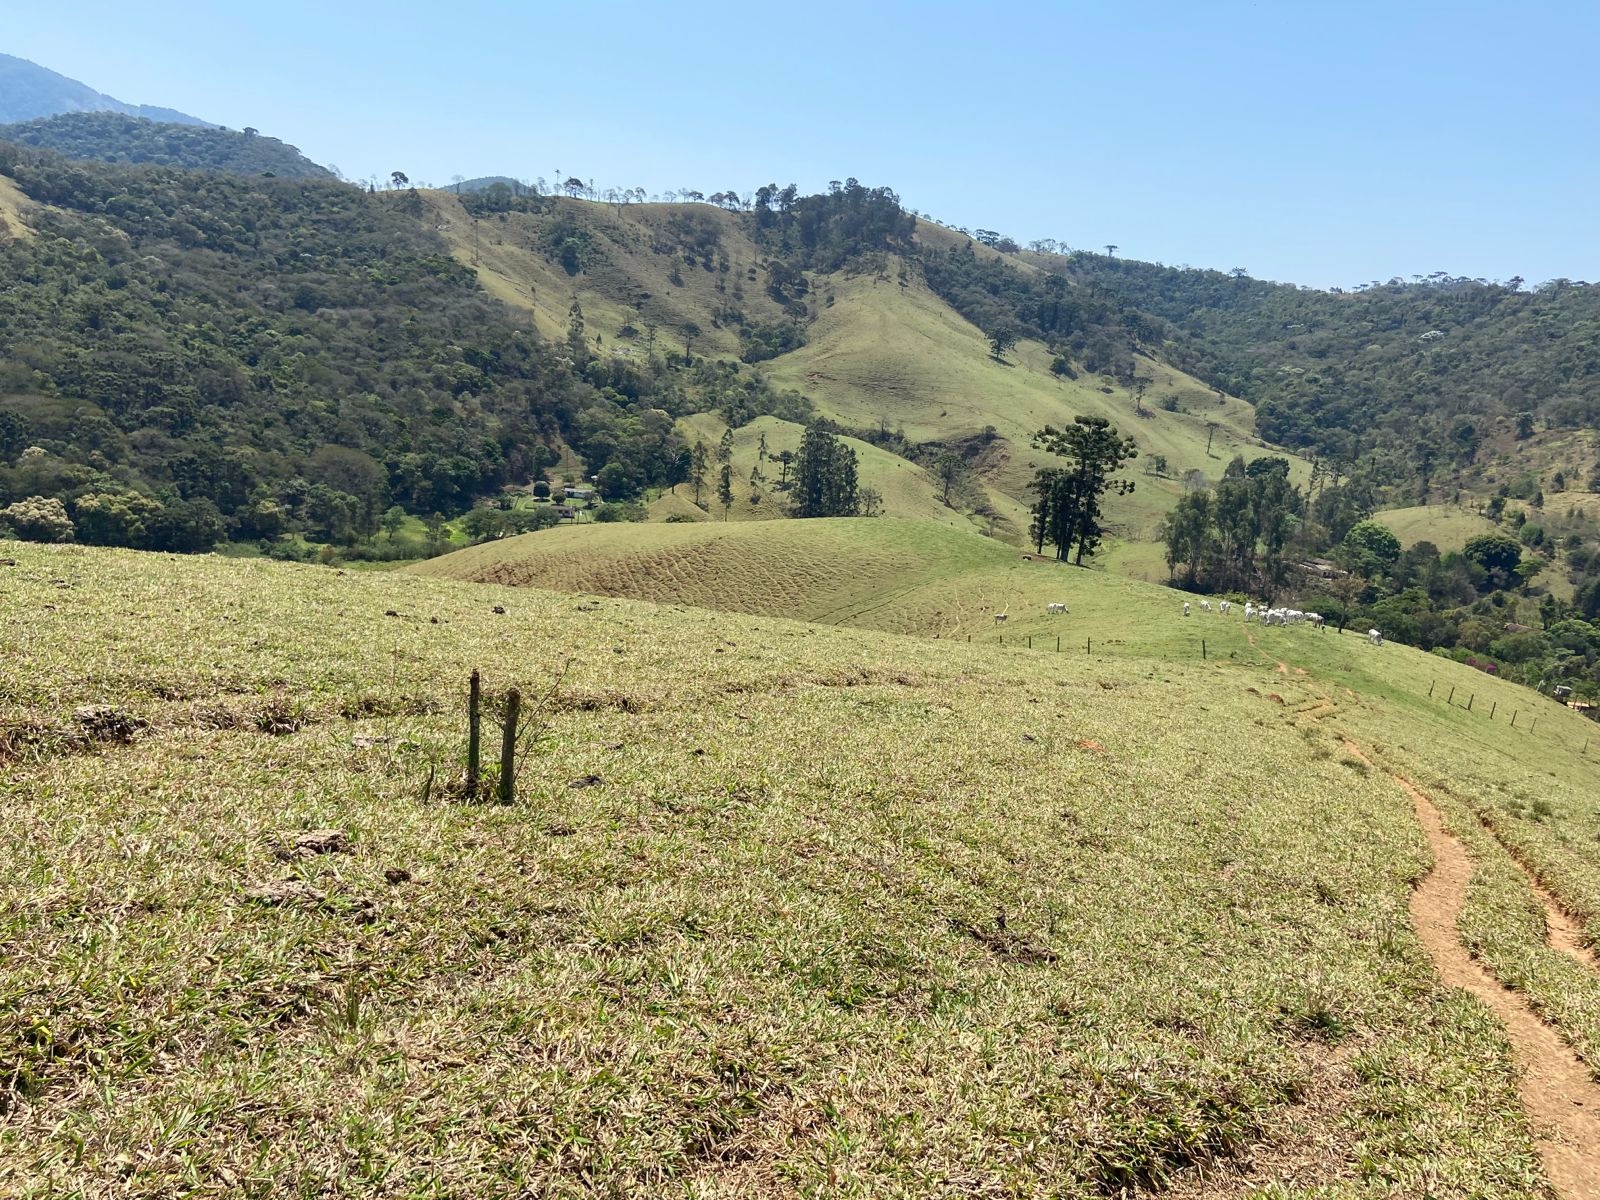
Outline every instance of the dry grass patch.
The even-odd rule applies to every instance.
[[[157,721],[125,746],[9,764],[0,779],[0,1192],[554,1196],[1115,1195],[1249,1163],[1298,1139],[1305,1099],[1337,1052],[1350,1067],[1298,1195],[1537,1195],[1536,1168],[1494,1024],[1436,989],[1407,923],[1405,896],[1426,860],[1392,791],[1309,752],[1294,715],[1246,694],[1271,668],[1139,658],[1082,659],[613,601],[579,610],[569,597],[416,577],[21,546],[0,619],[6,719],[57,725],[149,678],[197,703],[287,704],[316,718],[284,731]],[[460,768],[467,670],[535,697],[570,659],[513,807],[422,800],[422,781]],[[439,615],[441,624],[412,627],[382,617],[390,609]],[[48,581],[68,568],[81,586],[61,594]]]

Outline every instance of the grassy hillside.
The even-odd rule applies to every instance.
[[[0,239],[29,237],[33,232],[24,212],[30,203],[13,181],[0,174]]]
[[[1049,372],[1050,356],[1038,343],[1022,342],[1001,365],[991,360],[983,334],[919,284],[906,287],[860,275],[833,284],[833,303],[816,318],[805,347],[768,364],[775,381],[810,394],[822,411],[850,425],[903,427],[913,441],[970,438],[993,426],[1002,441],[986,474],[999,490],[1022,500],[1039,459],[1027,448],[1030,437],[1045,424],[1067,424],[1078,413],[1106,416],[1138,440],[1142,456],[1163,455],[1169,464],[1169,479],[1139,478],[1139,490],[1118,505],[1112,519],[1149,536],[1181,491],[1182,474],[1197,469],[1214,480],[1235,453],[1254,457],[1270,450],[1249,434],[1249,408],[1236,401],[1222,401],[1197,383],[1151,361],[1140,366],[1152,380],[1138,416],[1132,395],[1097,376],[1065,381]],[[1205,451],[1209,422],[1217,425],[1210,454]],[[1302,481],[1309,469],[1296,462],[1295,480]],[[1170,397],[1179,411],[1165,412],[1160,402]]]
[[[766,295],[757,263],[762,256],[744,234],[737,215],[709,205],[648,204],[616,206],[548,196],[539,212],[471,212],[453,191],[422,192],[434,221],[459,261],[475,266],[486,289],[504,301],[531,311],[537,327],[548,336],[565,337],[573,300],[581,302],[589,332],[609,347],[619,344],[633,353],[646,353],[650,326],[657,328],[656,352],[684,351],[689,327],[701,328],[692,345],[700,352],[736,356],[740,350],[736,324],[720,320],[718,310],[737,306],[753,320],[779,320],[783,310]],[[562,250],[570,240],[575,247],[564,264]]]
[[[903,429],[911,441],[963,442],[994,430],[996,443],[976,464],[1009,538],[1026,532],[1027,485],[1035,467],[1026,443],[1044,423],[1064,424],[1081,412],[1107,416],[1137,438],[1144,456],[1162,455],[1169,465],[1166,478],[1140,477],[1140,488],[1112,517],[1134,539],[1148,541],[1181,490],[1184,473],[1197,470],[1214,480],[1235,453],[1252,457],[1270,451],[1254,434],[1251,408],[1149,358],[1137,367],[1149,382],[1141,404],[1127,389],[1096,374],[1069,381],[1050,372],[1051,355],[1038,343],[1024,342],[1000,364],[990,359],[985,335],[924,286],[915,262],[890,255],[851,271],[809,274],[805,346],[760,364],[776,384],[807,395],[820,413],[848,427]],[[786,312],[767,292],[769,254],[755,243],[740,216],[709,205],[612,205],[547,197],[538,212],[480,213],[476,222],[453,192],[427,193],[427,201],[459,262],[474,264],[490,293],[532,311],[536,325],[549,336],[564,336],[574,299],[582,305],[587,330],[632,356],[642,355],[653,325],[657,352],[683,351],[691,325],[702,330],[692,343],[698,353],[737,356],[742,348],[733,310],[750,323],[782,322]],[[885,495],[906,493],[891,465],[871,465]],[[924,224],[918,234],[926,244],[943,247],[958,235]],[[950,517],[910,497],[889,512]],[[557,248],[570,241],[580,248],[564,267]],[[742,516],[769,515],[767,507],[740,505]],[[1295,480],[1302,483],[1309,468],[1295,460]],[[921,475],[914,467],[903,484]]]
[[[1499,526],[1475,510],[1455,505],[1430,505],[1386,510],[1377,513],[1374,519],[1394,532],[1404,548],[1421,541],[1431,541],[1442,552],[1459,551],[1474,537],[1503,531]]]
[[[4,938],[0,1182],[165,1196],[197,1177],[268,1192],[786,1196],[816,1194],[1090,1194],[1169,1185],[1179,1194],[1542,1196],[1540,1150],[1516,1093],[1519,1046],[1471,994],[1439,985],[1406,910],[1428,858],[1404,790],[1345,746],[1434,785],[1440,810],[1479,864],[1461,932],[1582,1048],[1593,1044],[1600,980],[1544,945],[1536,894],[1475,812],[1542,870],[1574,912],[1595,919],[1600,882],[1572,717],[1547,705],[1536,733],[1485,717],[1481,701],[1516,690],[1483,678],[1475,713],[1426,698],[1425,686],[1476,674],[1401,648],[1212,619],[1213,656],[1202,662],[1170,592],[1083,573],[1072,619],[1104,646],[1092,657],[928,640],[433,579],[21,545],[4,568],[0,663]],[[452,801],[467,669],[482,667],[491,694],[521,684],[539,732],[512,808]],[[1539,780],[1516,765],[1537,744]]]
[[[929,633],[960,626],[959,582],[970,574],[985,581],[973,586],[982,594],[992,575],[1019,559],[1012,547],[926,521],[855,518],[824,520],[561,528],[477,546],[410,568],[419,575],[641,599],[820,622]],[[943,613],[929,598],[949,592],[952,610]],[[998,595],[974,594],[968,607],[996,603]]]
[[[1352,639],[1321,651],[1330,680],[1276,672],[1291,639],[1224,662],[1059,657],[422,579],[25,546],[5,575],[9,638],[30,650],[5,659],[7,941],[28,951],[0,1020],[13,1111],[0,1132],[0,1178],[162,1196],[193,1173],[281,1190],[526,1192],[676,1195],[935,1194],[953,1178],[1001,1195],[1086,1192],[1252,1176],[1294,1159],[1292,1196],[1336,1186],[1343,1194],[1538,1195],[1538,1165],[1498,1027],[1472,999],[1438,987],[1406,921],[1405,896],[1427,862],[1400,789],[1345,756],[1327,710],[1354,729],[1389,724],[1414,679]],[[541,729],[512,809],[450,802],[464,674],[470,666],[536,694]],[[1120,623],[1171,613],[1162,589],[1132,589]],[[1460,724],[1448,716],[1407,745],[1424,758]],[[161,612],[133,635],[106,614]],[[1370,700],[1332,686],[1382,677]]]
[[[727,514],[729,520],[771,520],[788,516],[788,494],[772,485],[781,480],[781,468],[770,456],[799,448],[804,431],[800,424],[765,415],[735,430],[732,479],[735,502]],[[856,438],[841,439],[857,454],[859,485],[875,489],[883,499],[883,516],[927,520],[964,529],[985,527],[987,522],[941,501],[939,484],[927,469],[881,447]],[[679,422],[679,431],[689,445],[701,442],[713,453],[727,426],[717,415],[706,413],[684,418]],[[991,505],[1010,524],[1000,529],[1025,529],[1028,519],[1025,505],[993,487],[985,490]],[[724,514],[717,499],[714,479],[702,492],[702,503],[710,507],[710,516],[720,521]],[[759,468],[765,480],[752,486],[750,480],[754,468]],[[765,438],[769,459],[760,460],[761,438]],[[682,484],[677,491],[686,497],[693,493]]]

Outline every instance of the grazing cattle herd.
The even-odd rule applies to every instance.
[[[1325,617],[1319,613],[1284,607],[1277,607],[1246,601],[1242,612],[1246,623],[1259,620],[1263,625],[1282,626],[1306,624],[1325,630]],[[1046,615],[1066,615],[1069,610],[1065,602],[1052,602],[1045,605]],[[1383,634],[1378,629],[1369,629],[1367,639],[1375,646],[1383,646]],[[1220,600],[1214,610],[1221,615],[1229,615],[1233,607],[1232,601]],[[997,612],[992,616],[996,625],[1004,624],[1008,618],[1007,612]],[[1209,599],[1201,599],[1198,604],[1203,612],[1213,612],[1213,606]],[[1182,604],[1182,616],[1192,616],[1191,602],[1185,600]]]

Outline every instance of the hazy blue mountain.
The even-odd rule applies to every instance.
[[[10,123],[74,112],[116,112],[166,123],[204,126],[212,124],[180,111],[155,106],[129,104],[97,91],[87,85],[27,60],[0,53],[0,123]]]

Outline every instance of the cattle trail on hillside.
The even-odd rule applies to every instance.
[[[1563,1042],[1557,1031],[1538,1017],[1525,997],[1503,985],[1467,951],[1457,927],[1475,867],[1462,843],[1448,831],[1434,802],[1406,777],[1390,772],[1392,778],[1407,793],[1434,857],[1434,865],[1412,894],[1410,905],[1414,927],[1443,984],[1465,990],[1487,1005],[1502,1023],[1519,1071],[1518,1089],[1534,1128],[1536,1144],[1555,1193],[1563,1200],[1600,1200],[1600,1089],[1574,1051]],[[1581,945],[1569,948],[1571,922],[1542,889],[1535,889],[1545,906],[1553,946],[1593,967],[1595,958]],[[1347,739],[1347,752],[1371,765],[1363,750]]]

